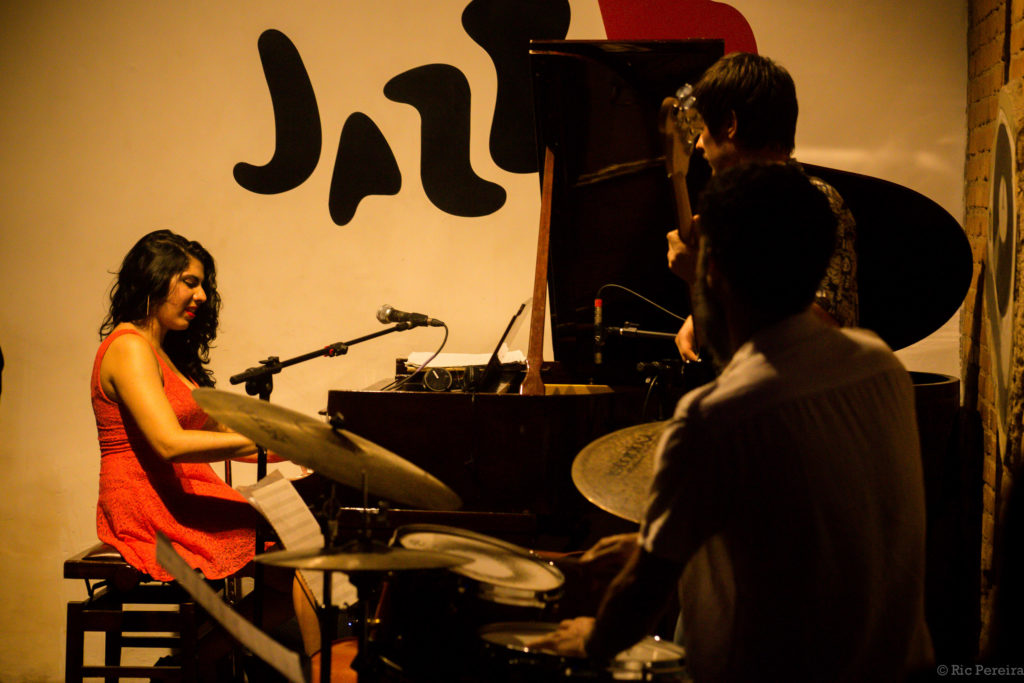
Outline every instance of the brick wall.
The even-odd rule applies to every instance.
[[[1012,101],[1008,115],[1013,129],[1024,132],[1024,0],[968,0],[968,79],[967,96],[968,134],[965,167],[965,209],[964,226],[971,245],[975,266],[973,280],[964,305],[961,321],[961,357],[964,391],[964,407],[980,414],[983,449],[980,579],[981,603],[981,647],[984,652],[991,634],[993,601],[999,579],[997,569],[1003,556],[1002,521],[1001,513],[1021,459],[1021,384],[1024,379],[1021,351],[1024,347],[1024,323],[1021,302],[1024,298],[1020,285],[1021,262],[1019,241],[1014,247],[1017,266],[1016,299],[1013,330],[1014,342],[1010,375],[1006,445],[1001,450],[998,435],[998,412],[990,352],[992,338],[988,330],[985,271],[991,218],[992,170],[992,150],[996,132],[1001,90],[1005,101]],[[1024,135],[1015,140],[1017,163],[1013,184],[1019,217],[1022,198],[1020,175],[1024,166]],[[1018,219],[1018,235],[1024,234]]]

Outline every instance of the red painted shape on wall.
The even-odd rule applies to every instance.
[[[740,51],[756,53],[757,49],[753,31],[743,14],[728,4],[706,0],[598,0],[608,40],[667,40],[697,38],[722,38],[725,42],[725,53]]]

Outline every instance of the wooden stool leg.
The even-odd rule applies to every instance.
[[[197,605],[193,602],[182,602],[179,608],[181,619],[181,623],[179,635],[180,639],[180,652],[183,681],[198,681],[198,650]]]
[[[163,680],[198,681],[202,668],[199,663],[199,625],[196,620],[202,611],[172,584],[153,581],[119,557],[113,548],[100,543],[79,553],[64,562],[64,578],[69,579],[84,579],[89,596],[88,600],[67,602],[67,631],[65,661],[66,682],[81,683],[86,676],[90,679],[101,678],[110,683],[130,675],[134,678],[159,678]],[[170,647],[182,659],[180,668],[163,663],[158,666],[122,666],[123,649],[151,651]],[[85,631],[104,634],[103,666],[85,662]],[[132,607],[125,611],[125,603]]]
[[[82,669],[84,657],[84,635],[82,619],[82,603],[69,601],[67,605],[65,679],[66,683],[82,683]]]
[[[104,631],[104,662],[106,666],[118,667],[121,663],[122,638],[122,632],[119,618],[117,628]],[[119,676],[109,676],[104,679],[106,683],[115,683],[119,680]]]

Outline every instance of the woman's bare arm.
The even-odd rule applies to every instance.
[[[237,433],[214,430],[187,430],[182,428],[164,392],[158,361],[147,341],[136,335],[123,335],[111,343],[101,363],[100,379],[109,397],[127,408],[154,451],[164,459],[174,462],[215,462],[252,455],[257,451],[253,441]]]

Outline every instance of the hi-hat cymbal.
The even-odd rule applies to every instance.
[[[337,548],[323,548],[312,550],[286,550],[264,553],[255,557],[256,561],[264,564],[291,568],[322,571],[367,572],[438,569],[454,567],[469,562],[471,558],[438,552],[417,550],[389,546],[375,542],[354,541]]]
[[[572,467],[572,478],[579,492],[592,503],[604,510],[619,517],[639,523],[644,515],[647,497],[654,477],[654,453],[666,421],[660,421],[628,427],[603,436],[587,445],[575,458]]]
[[[371,494],[407,505],[434,510],[454,510],[461,507],[461,500],[449,487],[425,471],[388,450],[347,430],[336,430],[321,420],[257,399],[211,388],[199,388],[192,391],[196,402],[210,415],[219,422],[286,458],[341,483],[358,489],[362,488],[365,472],[367,489]]]

